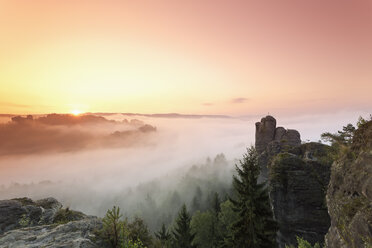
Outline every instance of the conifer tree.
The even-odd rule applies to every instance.
[[[103,227],[102,234],[105,240],[109,242],[112,245],[110,246],[115,248],[118,247],[121,241],[120,232],[121,231],[123,227],[123,222],[119,219],[121,219],[122,215],[120,212],[120,208],[115,206],[110,210],[108,210],[104,218],[102,219],[103,223]]]
[[[171,239],[171,235],[167,230],[164,223],[163,222],[161,229],[157,232],[155,233],[155,237],[160,240],[161,243],[163,247],[166,247],[168,243],[169,243]]]
[[[212,222],[212,241],[211,241],[213,245],[212,247],[218,247],[218,245],[221,241],[223,239],[223,235],[219,232],[219,227],[218,229],[219,223],[219,214],[221,211],[221,205],[220,207],[221,201],[219,195],[216,191],[213,196],[212,205],[212,213],[214,214],[214,218]]]
[[[219,213],[221,210],[221,206],[220,208],[221,201],[218,193],[216,191],[213,196],[212,205],[212,209],[216,215],[217,217]]]
[[[185,204],[184,203],[178,215],[178,217],[176,221],[176,225],[173,232],[174,240],[174,247],[179,248],[195,248],[195,247],[192,243],[195,235],[191,231],[190,224],[191,218],[189,213],[188,212]]]
[[[128,232],[128,238],[133,241],[137,241],[140,240],[143,244],[146,247],[150,247],[152,243],[152,238],[147,226],[143,219],[137,216],[135,216],[134,220],[126,225],[126,228]]]
[[[271,248],[276,246],[275,237],[276,237],[277,225],[273,217],[269,199],[268,190],[265,183],[258,183],[257,180],[260,172],[260,168],[257,161],[257,155],[255,149],[252,147],[246,150],[248,151],[240,162],[240,166],[236,166],[237,176],[233,176],[233,184],[236,195],[235,199],[231,199],[234,207],[233,210],[237,213],[239,217],[232,227],[232,240],[231,240],[235,247],[244,248]]]

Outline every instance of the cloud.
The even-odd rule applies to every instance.
[[[8,113],[13,111],[11,110],[17,110],[17,112],[24,110],[24,112],[31,112],[28,110],[36,108],[47,110],[55,109],[56,107],[57,106],[49,105],[44,105],[36,104],[38,105],[32,104],[33,105],[28,104],[24,104],[9,102],[1,102],[0,100],[0,109],[5,108],[2,112],[3,112],[7,111]]]
[[[105,116],[105,119],[110,120],[115,118],[116,122],[102,122],[97,117],[95,122],[88,122],[82,119],[77,123],[73,121],[68,122],[69,117],[63,116],[49,116],[50,122],[43,119],[24,120],[18,119],[18,123],[14,123],[2,126],[5,130],[0,133],[0,143],[5,147],[0,147],[0,152],[7,153],[9,156],[0,156],[0,199],[5,199],[26,196],[36,199],[52,196],[57,198],[66,206],[80,210],[86,213],[101,216],[105,214],[106,210],[114,205],[120,205],[127,212],[134,208],[125,207],[131,202],[136,206],[137,202],[126,197],[126,190],[130,187],[134,192],[133,197],[137,198],[135,188],[139,185],[160,176],[167,176],[160,181],[167,182],[174,179],[172,171],[178,175],[183,176],[177,169],[203,163],[208,156],[212,158],[223,151],[228,161],[240,157],[254,138],[254,121],[250,122],[232,118],[159,118],[152,116],[126,116],[121,115]],[[42,187],[38,184],[35,188],[19,187],[15,190],[11,189],[1,190],[5,186],[10,185],[15,182],[21,185],[45,181],[45,179],[58,184]],[[122,122],[130,117],[157,127],[157,131],[153,132],[150,126],[143,126]],[[178,184],[173,184],[166,187],[172,191],[179,190]],[[133,133],[128,133],[121,126],[132,127]],[[10,133],[12,137],[3,137]],[[137,199],[142,199],[140,194]],[[86,197],[82,197],[82,191]]]
[[[30,105],[19,104],[8,102],[0,102],[0,105],[8,107],[21,108],[29,108],[32,106]]]
[[[201,105],[205,106],[212,106],[215,104],[208,102],[206,102]]]
[[[239,97],[237,98],[233,98],[231,101],[231,103],[238,104],[243,103],[248,101],[250,99],[243,97]]]
[[[138,202],[132,199],[143,199],[147,192],[138,195],[135,188],[157,177],[161,177],[161,182],[167,183],[174,179],[173,172],[181,176],[185,175],[177,169],[204,162],[207,156],[212,158],[222,151],[228,160],[239,159],[249,145],[254,144],[255,122],[260,120],[266,113],[259,116],[251,115],[246,118],[161,118],[154,116],[126,116],[119,114],[104,117],[108,120],[116,119],[116,122],[102,122],[100,118],[86,117],[77,122],[66,116],[55,118],[48,117],[50,121],[34,119],[34,125],[15,123],[0,127],[6,129],[0,132],[0,141],[5,147],[0,147],[0,152],[11,151],[14,156],[0,156],[0,199],[6,199],[27,196],[36,199],[53,196],[72,209],[77,209],[89,214],[103,216],[108,208],[118,205],[129,211],[134,208],[126,208],[131,202],[136,207]],[[343,125],[357,121],[359,115],[368,116],[368,112],[349,111],[345,112],[311,115],[302,115],[290,116],[274,114],[278,126],[296,129],[301,133],[302,140],[318,141],[321,133],[326,131],[335,132],[341,129]],[[143,132],[137,129],[141,126],[134,121],[127,124],[122,121],[126,118],[135,119],[157,126],[157,132],[146,133],[153,129],[148,126],[142,128]],[[165,188],[179,190],[178,184],[166,184]],[[135,133],[128,133],[122,126],[131,126],[138,125],[132,129]],[[37,184],[30,188],[23,185],[42,181],[44,186]],[[17,188],[6,188],[13,182],[19,183]],[[130,186],[133,197],[127,197],[126,191]],[[45,180],[57,183],[49,185]],[[140,137],[142,137],[141,142],[134,144]],[[11,133],[13,138],[4,137]],[[68,149],[73,152],[64,152]],[[88,149],[92,146],[96,149]]]

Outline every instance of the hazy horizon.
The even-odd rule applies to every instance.
[[[372,1],[358,0],[229,0],[0,0],[0,197],[2,213],[0,227],[0,244],[20,246],[48,246],[58,236],[65,245],[89,246],[104,239],[138,247],[187,247],[183,243],[175,246],[177,237],[205,247],[237,247],[275,243],[275,228],[279,227],[277,239],[284,246],[293,244],[282,242],[293,228],[293,242],[303,235],[310,237],[309,241],[323,242],[328,219],[337,208],[326,209],[326,185],[341,182],[330,164],[337,165],[337,157],[357,158],[355,165],[359,166],[359,143],[365,142],[361,135],[370,135],[370,122],[362,123],[372,117]],[[369,181],[363,181],[368,172],[354,177],[364,183],[344,191],[347,210],[363,204]],[[35,200],[52,197],[64,205],[61,209],[48,201],[36,207],[26,197]],[[118,222],[107,211],[117,205],[127,220]],[[178,235],[176,225],[192,228],[187,233]],[[238,239],[244,231],[251,231],[243,238],[254,238],[248,242]],[[113,225],[106,221],[97,229],[106,213]],[[79,220],[80,214],[69,209],[92,215]],[[342,237],[342,230],[329,232]],[[146,239],[154,241],[153,246],[145,243]],[[158,230],[161,237],[151,237]],[[146,235],[129,237],[129,233]],[[163,231],[162,224],[170,233]]]

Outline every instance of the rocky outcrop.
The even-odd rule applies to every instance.
[[[261,166],[261,172],[259,180],[262,181],[266,181],[268,178],[268,165],[271,159],[276,155],[282,151],[290,149],[297,147],[301,145],[300,133],[296,130],[290,129],[286,129],[283,127],[276,127],[276,119],[271,116],[267,116],[263,118],[262,117],[261,121],[256,123],[255,144],[255,148],[258,154],[258,159]]]
[[[256,123],[256,138],[255,145],[258,156],[258,161],[261,168],[260,181],[268,181],[270,196],[275,218],[278,222],[279,228],[277,239],[279,247],[283,248],[287,245],[296,245],[296,236],[302,237],[312,243],[319,242],[323,244],[325,235],[330,225],[330,220],[327,210],[325,199],[325,194],[330,175],[330,168],[332,160],[328,155],[328,146],[316,143],[301,144],[300,135],[298,131],[281,127],[276,127],[276,120],[271,116],[266,116]]]
[[[290,129],[286,129],[282,127],[276,127],[276,119],[271,116],[267,116],[263,118],[262,117],[261,121],[256,123],[255,146],[257,153],[260,154],[266,151],[269,146],[271,142],[277,142],[282,148],[286,147],[292,147],[301,145],[300,133],[296,130]]]
[[[96,231],[102,227],[102,223],[100,219],[91,216],[87,216],[83,213],[66,209],[62,209],[62,204],[53,198],[48,198],[36,201],[26,198],[18,198],[16,199],[0,201],[0,248],[22,248],[27,247],[31,248],[42,247],[80,247],[88,248],[103,247],[102,242],[97,241],[95,235]]]
[[[53,221],[55,215],[62,206],[63,205],[53,198],[48,198],[40,200],[35,202],[28,198],[19,198],[15,199],[9,200],[4,200],[0,201],[0,234],[9,230],[21,227],[30,226],[34,226],[44,224],[51,224]]]
[[[268,144],[274,140],[276,127],[276,119],[271,116],[267,116],[263,118],[262,117],[261,121],[256,123],[255,143],[255,147],[258,154],[260,154],[265,151]]]
[[[273,206],[274,214],[279,226],[279,230],[277,240],[280,248],[286,245],[296,245],[296,236],[301,237],[313,244],[317,242],[324,243],[324,236],[327,232],[330,225],[330,218],[328,214],[325,198],[325,194],[329,180],[331,160],[327,156],[327,146],[316,143],[302,144],[300,147],[289,152],[284,152],[275,156],[269,167],[269,176],[270,198]]]
[[[94,233],[102,226],[102,222],[97,217],[88,217],[78,221],[74,221],[59,225],[45,225],[23,228],[10,231],[0,236],[0,248],[29,248],[48,247],[81,248],[97,248],[102,246],[98,244],[95,239],[96,237]]]
[[[327,193],[327,201],[328,209],[331,219],[331,226],[326,236],[326,243],[328,248],[337,248],[372,247],[372,151],[372,120],[360,126],[355,133],[352,141],[350,147],[346,147],[337,155],[339,156],[332,166],[332,171],[331,178]]]

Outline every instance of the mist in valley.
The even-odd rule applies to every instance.
[[[59,118],[57,123],[46,121],[45,116],[34,116],[32,124],[15,123],[9,119],[1,124],[0,133],[2,137],[0,163],[0,199],[27,197],[34,199],[53,197],[59,200],[66,207],[102,217],[108,209],[115,205],[120,207],[127,218],[139,216],[145,220],[151,231],[158,230],[162,222],[169,225],[184,202],[191,211],[205,210],[216,192],[221,199],[226,199],[231,193],[231,184],[234,166],[249,146],[254,144],[255,122],[259,120],[259,116],[229,118],[225,117],[163,117],[110,114],[103,117],[95,115],[89,118],[70,116]],[[299,130],[303,140],[318,141],[321,132],[337,130],[346,123],[355,121],[360,114],[349,112],[332,114],[335,126],[326,126],[325,121],[332,115],[277,118],[278,125]],[[21,143],[29,149],[15,150],[11,147],[22,147]]]

